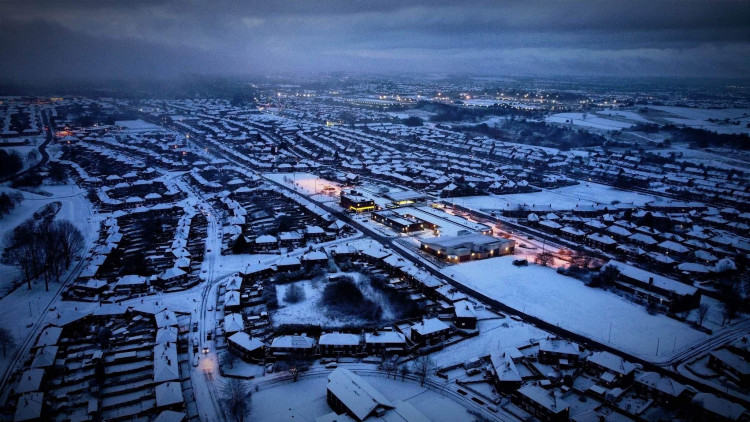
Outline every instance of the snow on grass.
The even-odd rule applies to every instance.
[[[512,266],[513,256],[505,256],[453,266],[442,270],[446,274],[452,276],[461,283],[521,311],[603,343],[610,341],[613,346],[648,359],[667,357],[704,339],[707,335],[691,328],[687,325],[662,315],[649,315],[643,306],[632,303],[617,295],[601,289],[587,287],[581,281],[561,275],[551,268],[531,264],[526,267]],[[611,340],[608,338],[611,324]],[[657,355],[657,341],[660,349]]]
[[[340,189],[340,185],[338,183],[323,179],[309,173],[299,172],[293,173],[267,173],[263,175],[276,182],[286,186],[293,187],[296,191],[309,196],[313,195],[317,201],[327,202],[324,198],[328,198],[328,201],[336,200],[337,202]],[[332,188],[335,195],[323,195],[322,193],[325,188]]]
[[[645,118],[637,112],[633,111],[616,110],[612,109],[607,110],[600,111],[596,113],[599,114],[609,116],[614,116],[621,117],[633,122],[640,123],[653,123],[652,121]]]
[[[124,128],[128,130],[135,131],[152,131],[157,130],[161,131],[166,130],[162,127],[139,119],[135,120],[116,121],[115,124]]]
[[[279,309],[274,312],[272,316],[273,323],[277,326],[285,324],[311,324],[331,327],[365,323],[364,319],[354,316],[347,316],[331,317],[320,303],[323,291],[327,282],[323,281],[316,282],[305,280],[276,286],[279,305]],[[297,303],[289,303],[283,300],[287,289],[293,285],[297,285],[302,287],[305,293],[305,299]]]
[[[625,122],[598,117],[594,114],[580,113],[559,113],[546,117],[545,122],[568,124],[602,130],[618,130],[630,128],[633,124]]]
[[[354,315],[348,316],[337,315],[333,317],[320,302],[325,288],[329,283],[326,278],[322,280],[306,280],[285,284],[275,285],[276,289],[279,307],[272,315],[274,325],[278,326],[284,324],[315,324],[330,327],[361,324],[371,321]],[[355,272],[341,272],[334,275],[339,276],[351,276],[362,292],[364,297],[380,305],[383,310],[382,320],[394,320],[394,311],[382,293],[374,289],[367,283],[360,284],[362,274]],[[284,300],[285,292],[293,285],[301,286],[305,293],[305,299],[296,303],[290,303]]]
[[[92,232],[88,219],[91,213],[88,202],[84,197],[85,191],[77,187],[69,185],[55,185],[53,186],[42,186],[41,189],[51,194],[50,196],[4,187],[0,187],[0,191],[9,193],[14,191],[21,192],[24,198],[23,202],[0,220],[0,251],[5,248],[5,244],[7,237],[15,227],[32,217],[34,213],[46,205],[53,202],[61,202],[62,206],[56,217],[58,219],[67,219],[74,223],[81,231],[84,237],[97,236],[96,231]],[[8,290],[21,276],[20,272],[16,267],[0,264],[0,295],[6,294]]]
[[[678,125],[683,125],[689,127],[698,128],[719,133],[750,133],[750,128],[746,127],[750,116],[750,109],[703,109],[682,107],[666,106],[648,106],[648,108],[655,109],[674,116],[675,117],[666,117],[665,120]],[[738,125],[722,122],[726,119],[740,123]],[[719,122],[709,122],[708,119],[714,119]]]
[[[546,189],[540,192],[528,193],[447,198],[446,201],[470,208],[482,210],[511,210],[520,205],[549,205],[556,210],[570,210],[579,205],[611,204],[615,201],[641,206],[648,202],[665,200],[660,197],[622,190],[610,186],[589,182],[556,189]]]

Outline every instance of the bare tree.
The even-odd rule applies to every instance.
[[[554,259],[553,255],[549,252],[542,252],[536,256],[535,262],[540,265],[548,266],[553,264],[554,263]]]
[[[425,355],[417,357],[413,362],[412,367],[412,372],[419,377],[420,384],[422,387],[430,375],[431,371],[435,368],[435,363],[429,355]]]
[[[67,268],[71,263],[74,257],[84,249],[84,238],[80,231],[73,223],[68,220],[59,220],[54,223],[54,231],[59,242],[59,246],[61,250],[65,268]]]
[[[383,360],[381,366],[381,368],[389,379],[392,374],[396,379],[397,370],[398,366],[397,361],[397,355],[390,353],[383,353]]]
[[[570,261],[571,265],[586,269],[590,266],[590,262],[591,260],[589,256],[582,252],[577,252],[572,255]]]
[[[37,215],[18,226],[8,235],[4,257],[4,262],[17,266],[22,270],[29,289],[31,289],[31,280],[41,274],[45,283],[45,289],[49,291],[49,281],[54,278],[58,283],[61,274],[69,267],[73,258],[84,249],[84,238],[78,229],[69,221],[65,220],[53,221],[55,211],[50,209],[38,217]]]
[[[6,356],[7,350],[16,346],[15,339],[9,329],[4,328],[0,328],[0,348],[2,348],[3,358],[7,357]]]
[[[226,407],[231,418],[238,422],[243,422],[248,414],[250,409],[250,402],[252,394],[244,380],[233,378],[223,383],[221,390],[222,396],[222,401]]]
[[[703,321],[707,314],[710,309],[710,305],[706,303],[701,303],[698,308],[698,319],[699,325],[702,325]]]
[[[402,383],[405,379],[405,378],[410,372],[409,368],[405,365],[402,365],[400,371]]]

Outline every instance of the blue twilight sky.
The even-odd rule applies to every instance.
[[[738,77],[750,77],[750,1],[647,0],[471,1],[355,1],[335,0],[207,1],[5,0],[0,3],[0,79],[25,79],[151,77],[168,77],[189,73],[220,75],[246,75],[276,72],[407,72],[472,73],[490,75],[568,75]]]

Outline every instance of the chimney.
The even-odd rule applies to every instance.
[[[649,285],[653,285],[654,280],[652,275],[650,278],[649,276]]]

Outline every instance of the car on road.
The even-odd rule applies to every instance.
[[[334,369],[338,367],[338,364],[336,362],[332,362],[325,365],[325,368],[330,369]]]

